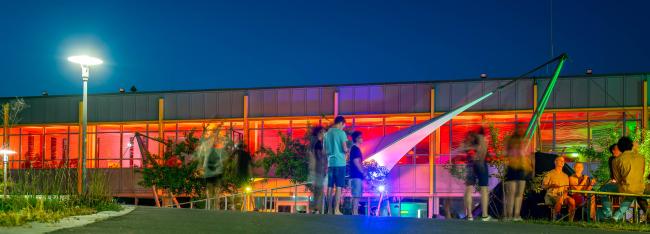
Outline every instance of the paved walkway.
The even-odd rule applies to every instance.
[[[370,233],[374,234],[385,233],[477,233],[481,234],[498,233],[572,233],[587,233],[591,234],[606,233],[612,233],[612,231],[563,226],[520,223],[488,222],[453,220],[435,220],[389,217],[341,216],[313,215],[296,215],[280,213],[248,213],[164,208],[144,207],[139,207],[132,212],[126,215],[91,224],[83,227],[61,230],[54,233],[118,233],[122,234],[133,233],[193,233],[280,233],[284,234],[293,233],[303,233],[310,234],[325,233],[329,234],[340,233]]]

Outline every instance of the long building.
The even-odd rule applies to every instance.
[[[365,140],[391,133],[437,116],[481,95],[510,80],[486,78],[473,80],[293,87],[177,91],[161,92],[114,93],[90,95],[88,106],[88,168],[107,171],[111,176],[111,189],[116,197],[152,197],[151,190],[137,185],[139,174],[134,172],[142,166],[141,153],[134,139],[135,132],[140,132],[152,137],[180,140],[193,129],[199,133],[205,124],[218,123],[231,127],[243,136],[253,152],[263,146],[275,148],[279,143],[279,133],[302,137],[310,125],[330,123],[337,114],[347,116],[349,127],[363,132]],[[540,94],[544,92],[549,78],[523,78],[514,85],[503,90],[453,119],[402,157],[389,176],[388,195],[396,202],[413,205],[426,214],[439,214],[440,198],[461,197],[464,185],[450,175],[444,167],[468,130],[491,123],[504,134],[514,129],[518,122],[528,123]],[[613,128],[618,128],[624,135],[646,125],[648,100],[647,83],[650,73],[562,76],[558,82],[540,124],[539,150],[571,155],[575,146],[584,146]],[[19,153],[10,159],[10,169],[37,168],[77,167],[80,149],[80,121],[81,95],[65,95],[61,96],[40,96],[23,98],[29,106],[22,114],[19,124],[10,128],[5,126],[2,139],[10,139],[10,148]],[[276,192],[274,210],[304,210],[309,194],[302,192]],[[286,180],[268,178],[256,184],[256,189],[277,187],[290,184]],[[150,152],[160,152],[162,147],[157,144],[148,144]],[[372,198],[377,195],[371,191],[366,191],[366,196]],[[8,102],[14,98],[2,98],[2,102]],[[300,204],[294,201],[296,196],[301,197]],[[258,170],[256,176],[262,178],[263,174]]]

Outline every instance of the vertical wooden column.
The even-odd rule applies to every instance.
[[[3,144],[2,148],[4,149],[8,149],[10,145],[9,142],[9,128],[8,130],[9,122],[9,112],[10,110],[9,103],[6,103],[2,105],[3,111]],[[9,164],[7,164],[8,169],[9,168]],[[3,166],[4,168],[4,163]]]
[[[536,133],[533,134],[531,151],[532,150],[534,152],[537,150],[542,151],[541,147],[541,143],[539,150],[538,148],[537,141],[542,139],[537,136],[541,136],[539,134],[541,126],[540,126],[536,132]],[[533,114],[537,111],[538,101],[538,86],[536,82],[533,85]]]
[[[339,114],[339,93],[337,89],[334,93],[334,104],[333,102],[334,108],[334,118],[336,118]],[[332,122],[331,124],[333,124]]]
[[[243,100],[243,141],[247,146],[248,144],[248,137],[249,123],[248,119],[249,109],[249,99],[248,95],[244,95]]]
[[[9,114],[10,108],[9,103],[6,103],[2,105],[3,111],[3,143],[5,148],[8,148],[9,146]]]
[[[439,141],[435,134],[439,132],[438,129],[428,136],[429,140],[429,187],[428,210],[428,218],[432,218],[434,213],[434,207],[435,177],[435,155],[438,150],[435,143]],[[435,88],[430,89],[430,119],[435,118]]]
[[[163,140],[164,141],[165,140],[164,135],[164,98],[159,98],[158,103],[158,116],[159,134],[159,138]],[[164,144],[159,144],[158,151],[159,158],[160,157],[162,157],[164,150]]]
[[[643,122],[641,122],[641,126],[643,129],[647,129],[648,127],[648,80],[644,79],[643,80],[643,99],[642,97],[643,103],[643,112],[641,115]]]
[[[82,121],[83,105],[83,101],[80,101],[78,105],[78,111],[79,109],[78,116],[78,151],[77,160],[78,158],[77,167],[77,191],[80,195],[82,192],[82,165],[83,165],[81,157],[83,148],[82,146],[83,144],[83,138],[81,130],[82,128]]]
[[[10,108],[9,103],[6,103],[2,105],[3,111],[3,142],[7,148],[9,145],[8,143],[9,139],[9,127],[8,129],[9,123],[9,114]]]

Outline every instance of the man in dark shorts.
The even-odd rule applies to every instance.
[[[342,115],[335,118],[334,125],[326,132],[324,140],[324,148],[328,161],[328,185],[327,192],[328,214],[342,215],[339,209],[341,190],[345,187],[346,165],[346,156],[348,153],[347,140],[347,136],[343,129],[345,126],[345,119]]]
[[[362,165],[363,158],[362,153],[358,145],[363,144],[362,133],[358,131],[354,131],[351,136],[353,141],[353,145],[350,151],[349,163],[348,164],[350,168],[349,173],[350,182],[351,186],[352,204],[352,215],[358,215],[359,199],[363,197],[363,185],[364,171]]]

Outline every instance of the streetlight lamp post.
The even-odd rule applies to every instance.
[[[87,169],[86,165],[87,147],[87,84],[89,76],[89,70],[90,66],[102,64],[104,62],[97,58],[92,57],[84,55],[79,56],[67,57],[70,62],[76,63],[81,65],[82,78],[83,84],[82,111],[82,148],[81,161],[82,159],[81,168],[82,166],[81,184],[82,192],[86,192],[86,185]]]
[[[8,149],[2,149],[0,152],[3,156],[3,172],[4,170],[3,177],[3,199],[6,198],[7,183],[8,171],[8,155],[15,154],[16,152],[12,150]]]

